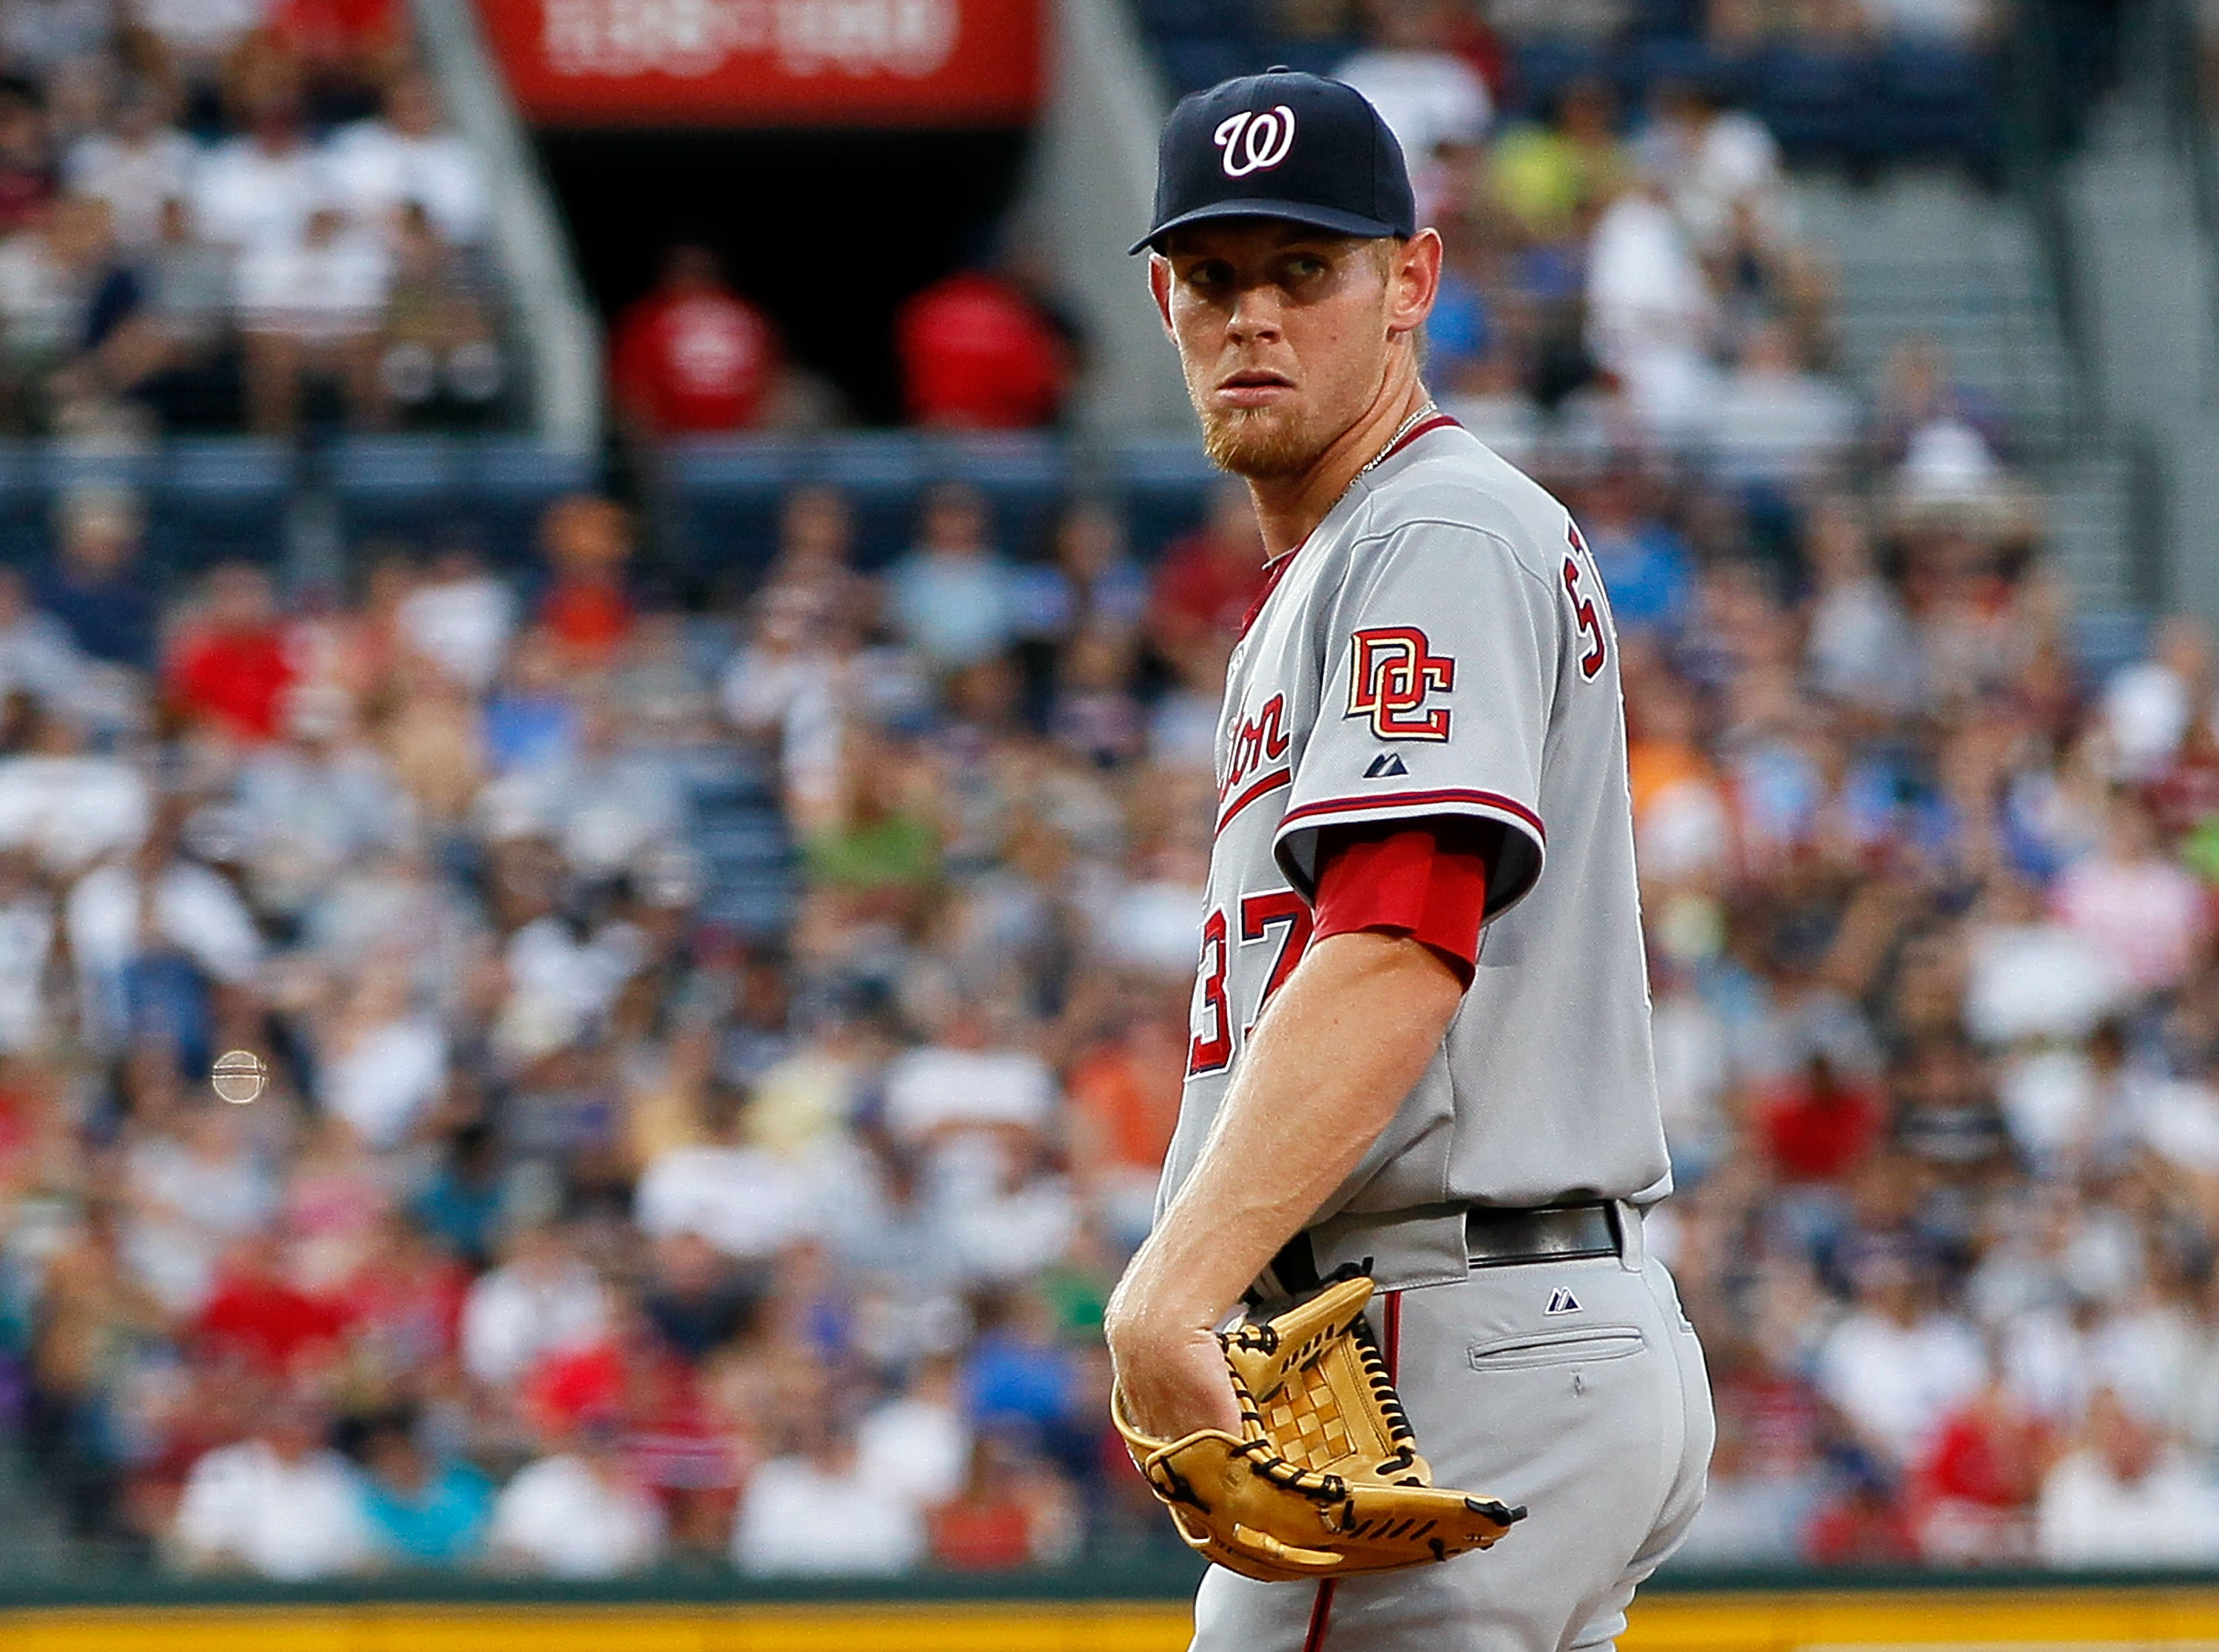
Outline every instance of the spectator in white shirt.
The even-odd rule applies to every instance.
[[[285,96],[270,96],[257,108],[250,131],[218,146],[200,161],[191,184],[191,203],[200,235],[236,250],[296,247],[304,238],[310,220],[318,210],[333,204],[333,183],[326,161],[309,145],[301,127],[296,104]]]
[[[499,674],[517,618],[515,596],[505,582],[487,571],[473,550],[451,546],[437,555],[423,578],[401,599],[395,612],[395,633],[402,645],[433,661],[456,683],[482,695]]]
[[[43,871],[67,880],[96,862],[137,848],[148,831],[154,809],[146,776],[122,758],[96,755],[84,750],[83,730],[71,717],[40,712],[25,737],[25,749],[0,760],[0,841],[21,844],[34,851]]]
[[[705,1240],[727,1257],[743,1261],[764,1262],[809,1231],[811,1214],[806,1189],[796,1167],[764,1147],[746,1142],[747,1112],[743,1096],[721,1089],[712,1095],[705,1106],[709,1140],[670,1147],[650,1160],[636,1187],[634,1214],[640,1229],[653,1239],[688,1233]]]
[[[59,394],[74,392],[67,370],[87,348],[95,299],[119,295],[117,261],[106,202],[89,196],[65,196],[54,202],[39,220],[0,241],[0,361],[18,392],[36,388]]]
[[[246,355],[246,396],[250,423],[259,434],[283,436],[295,432],[305,377],[314,373],[338,381],[352,420],[360,426],[380,422],[385,407],[376,348],[391,277],[391,257],[376,236],[356,226],[336,207],[320,204],[309,213],[297,243],[272,239],[252,241],[243,250],[237,267],[236,294]]]
[[[64,178],[71,191],[103,200],[109,206],[116,242],[134,253],[147,252],[161,239],[163,208],[167,202],[186,196],[198,152],[190,140],[167,122],[168,103],[158,87],[143,80],[134,80],[123,89],[107,128],[81,136],[66,153]]]
[[[482,171],[476,154],[463,137],[444,127],[431,81],[420,72],[399,76],[387,93],[383,119],[362,121],[341,132],[332,143],[329,165],[339,196],[362,221],[389,228],[404,203],[421,204],[445,241],[465,245],[478,243],[486,233],[489,210]]]
[[[2210,1566],[2219,1562],[2219,1488],[2163,1431],[2139,1420],[2108,1388],[2093,1395],[2080,1447],[2055,1463],[2044,1479],[2037,1508],[2036,1547],[2043,1563],[2063,1567]]]
[[[281,1189],[267,1162],[249,1140],[242,1110],[208,1100],[168,1129],[149,1129],[133,1141],[124,1155],[124,1183],[132,1211],[125,1235],[126,1252],[140,1278],[176,1313],[197,1313],[214,1287],[219,1263],[226,1249],[264,1227],[278,1211]]]
[[[2148,657],[2122,668],[2106,684],[2103,696],[2103,728],[2109,739],[2110,769],[2119,778],[2140,785],[2157,778],[2175,758],[2201,710],[2210,702],[2214,686],[2214,658],[2210,629],[2199,619],[2177,615],[2160,623]]]
[[[2111,802],[2104,848],[2069,865],[2053,886],[2052,903],[2055,916],[2112,962],[2136,990],[2152,991],[2179,985],[2193,970],[2211,928],[2202,887],[2194,875],[2163,851],[2148,811],[2133,798],[2121,795]]]
[[[1059,1096],[1053,1072],[1038,1056],[1022,1049],[995,1046],[992,1024],[982,1006],[968,1003],[957,1011],[938,1040],[904,1053],[889,1068],[886,1081],[887,1123],[896,1136],[917,1144],[950,1133],[1008,1131],[1029,1138],[1047,1132]]]
[[[611,1322],[606,1291],[593,1268],[572,1253],[563,1234],[550,1226],[522,1229],[513,1239],[504,1263],[474,1280],[465,1298],[460,1325],[462,1360],[470,1376],[496,1391],[511,1388],[544,1356],[590,1346],[605,1334]]]
[[[357,1572],[369,1565],[374,1550],[356,1475],[344,1459],[324,1444],[326,1418],[320,1405],[295,1397],[256,1410],[259,1430],[245,1442],[208,1451],[196,1464],[185,1485],[171,1536],[177,1562],[191,1570],[238,1568],[283,1582],[306,1581]]]
[[[991,525],[984,500],[967,486],[949,483],[935,489],[925,500],[919,543],[887,571],[889,614],[902,639],[936,667],[954,669],[998,655],[1017,634],[1019,585],[1016,569],[990,541]]]
[[[943,1502],[962,1489],[973,1435],[957,1399],[958,1365],[952,1356],[934,1353],[919,1361],[902,1395],[883,1405],[866,1417],[858,1431],[857,1450],[865,1481],[903,1492],[922,1510]]]
[[[114,716],[113,693],[97,676],[65,625],[48,613],[32,606],[21,574],[12,568],[0,569],[0,693],[26,693],[50,714],[90,719],[103,711]]]
[[[1818,1384],[1884,1463],[1900,1469],[1918,1460],[1941,1424],[1984,1386],[1987,1363],[1980,1340],[1970,1326],[1956,1315],[1922,1304],[1909,1261],[1894,1252],[1876,1250],[1857,1264],[1857,1306],[1831,1331],[1818,1351]]]
[[[345,691],[327,684],[295,693],[290,703],[289,738],[256,748],[241,769],[235,794],[248,839],[244,855],[257,904],[267,910],[298,916],[348,866],[403,846],[410,823],[406,800],[382,751],[358,733]]]
[[[1917,640],[1901,600],[1874,566],[1867,526],[1857,506],[1849,499],[1835,498],[1822,500],[1810,514],[1805,543],[1817,587],[1808,607],[1805,658],[1816,687],[1824,695],[1853,707],[1887,714],[1901,713],[1916,703],[1923,668]]]
[[[1718,318],[1716,299],[1684,231],[1653,178],[1621,194],[1598,219],[1588,248],[1588,342],[1598,362],[1620,380],[1635,420],[1653,438],[1683,442],[1700,431],[1715,384],[1708,355]]]
[[[547,760],[521,767],[497,782],[503,801],[529,813],[556,841],[571,870],[597,880],[617,875],[653,848],[676,841],[686,824],[686,801],[672,767],[663,757],[629,740],[617,709],[600,696],[586,698],[579,709],[576,739]]]
[[[742,1571],[758,1574],[856,1575],[898,1574],[917,1563],[924,1550],[925,1531],[922,1512],[911,1495],[872,1476],[859,1456],[855,1434],[836,1418],[818,1415],[816,1432],[801,1454],[774,1459],[756,1470],[741,1505],[732,1538],[732,1560]]]
[[[136,0],[130,10],[134,22],[157,38],[170,62],[190,84],[214,89],[225,60],[248,34],[264,22],[270,8],[269,0]]]
[[[438,1102],[449,1078],[447,1034],[437,1016],[414,1003],[404,960],[387,957],[376,960],[355,977],[320,1049],[316,1072],[320,1102],[326,1112],[342,1117],[374,1151],[388,1152],[402,1146],[418,1121]]]
[[[619,1431],[613,1419],[590,1414],[581,1419],[565,1449],[535,1463],[518,1473],[495,1500],[488,1533],[495,1563],[564,1580],[607,1578],[644,1568],[661,1558],[665,1525],[655,1499],[623,1462]]]
[[[1642,165],[1663,181],[1672,208],[1699,251],[1707,257],[1725,251],[1736,232],[1737,214],[1743,214],[1761,244],[1777,247],[1793,238],[1793,221],[1779,146],[1762,121],[1745,111],[1725,109],[1715,96],[1700,86],[1669,85],[1658,96],[1656,121],[1640,142]]]
[[[84,1027],[94,1048],[115,1050],[127,1035],[124,975],[127,966],[161,951],[179,953],[201,973],[226,986],[246,987],[252,983],[261,969],[264,943],[249,912],[231,884],[214,870],[177,853],[174,816],[158,821],[137,854],[128,860],[112,860],[87,873],[70,892],[64,922],[84,997]]]
[[[1473,150],[1485,136],[1494,112],[1487,85],[1469,62],[1445,47],[1444,28],[1450,9],[1437,0],[1388,0],[1376,9],[1379,25],[1377,42],[1343,61],[1333,71],[1334,78],[1357,88],[1373,105],[1401,146],[1420,196],[1420,221],[1431,220],[1427,203],[1439,204],[1443,196],[1442,152]]]
[[[1711,410],[1709,432],[1719,475],[1730,481],[1785,488],[1831,472],[1843,459],[1855,432],[1857,409],[1849,392],[1833,380],[1806,371],[1797,357],[1792,337],[1785,327],[1769,320],[1752,326],[1743,345],[1737,366],[1724,379]]]

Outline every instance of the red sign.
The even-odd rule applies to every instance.
[[[1043,50],[1041,0],[477,0],[493,48],[526,118],[546,126],[896,126],[1017,124],[1029,120],[1041,100]]]

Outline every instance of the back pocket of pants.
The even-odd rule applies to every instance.
[[[1572,1363],[1591,1363],[1625,1357],[1642,1351],[1645,1346],[1645,1334],[1637,1326],[1589,1326],[1557,1332],[1509,1338],[1470,1346],[1469,1358],[1471,1367],[1477,1371],[1510,1370]]]

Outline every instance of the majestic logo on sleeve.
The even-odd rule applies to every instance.
[[[1358,630],[1352,636],[1350,695],[1346,716],[1368,716],[1373,733],[1381,740],[1448,740],[1451,713],[1448,706],[1426,707],[1430,694],[1453,689],[1456,667],[1453,656],[1432,653],[1426,633],[1414,626]]]
[[[1240,177],[1257,171],[1273,169],[1285,159],[1290,149],[1295,130],[1295,116],[1290,106],[1282,104],[1265,112],[1241,111],[1225,119],[1214,132],[1214,142],[1222,151],[1221,167],[1227,177]]]

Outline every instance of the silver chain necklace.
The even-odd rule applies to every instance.
[[[1400,443],[1423,420],[1438,411],[1437,405],[1430,399],[1403,421],[1377,453],[1363,465],[1356,474],[1357,479],[1367,475],[1394,452]]]

